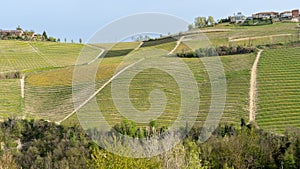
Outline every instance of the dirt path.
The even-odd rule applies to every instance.
[[[145,59],[141,59],[139,60],[138,61],[131,64],[127,66],[123,69],[117,73],[113,76],[104,84],[96,91],[86,100],[76,108],[75,109],[73,112],[68,115],[63,119],[55,123],[58,124],[59,124],[71,117],[73,115],[85,105],[92,99],[101,91],[110,83],[117,77],[122,73],[131,67]]]
[[[144,43],[145,42],[141,42],[138,47],[137,47],[133,50],[138,50],[140,47],[141,49],[141,47]]]
[[[87,45],[90,47],[101,50],[101,51],[94,59],[87,63],[87,65],[88,65],[94,62],[101,57],[101,56],[105,51],[105,49],[98,47],[90,45]]]
[[[168,55],[170,55],[174,53],[181,43],[182,41],[185,37],[186,36],[182,36],[177,42],[176,46],[174,47],[172,51],[170,51]]]
[[[257,110],[257,104],[256,106],[257,100],[257,67],[261,54],[263,51],[264,50],[259,50],[258,54],[257,54],[256,58],[252,67],[251,74],[250,86],[249,97],[249,120],[250,122],[255,121],[255,118]]]
[[[262,36],[251,37],[243,38],[234,39],[233,37],[229,37],[229,42],[235,42],[249,40],[259,39],[266,38],[270,38],[284,36],[290,36],[293,34],[278,34],[276,35]]]
[[[220,32],[228,32],[232,30],[230,29],[205,29],[200,31],[203,33],[207,33]]]

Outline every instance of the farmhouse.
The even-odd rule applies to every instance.
[[[258,18],[256,19],[261,18],[265,19],[270,18],[278,18],[279,17],[279,13],[277,12],[261,12],[259,13],[253,14],[252,17],[254,18]]]
[[[292,12],[290,11],[285,11],[280,13],[280,18],[285,19],[292,19]]]
[[[274,22],[278,21],[282,21],[286,20],[295,22],[299,22],[299,9],[294,9],[296,10],[289,11],[285,11],[280,13],[276,12],[261,12],[254,14],[252,14],[252,18],[255,19],[268,19],[272,18]]]
[[[234,16],[230,16],[230,23],[242,23],[246,20],[246,16],[244,15],[240,12],[238,12],[236,16],[234,13]]]
[[[297,10],[292,10],[292,17],[295,18],[299,18],[299,9],[295,9]]]

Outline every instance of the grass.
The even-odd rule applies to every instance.
[[[258,66],[258,94],[259,106],[257,118],[258,125],[262,128],[274,131],[275,132],[284,132],[286,128],[291,127],[300,127],[300,73],[300,53],[300,48],[288,48],[286,49],[274,49],[263,52],[260,62]]]

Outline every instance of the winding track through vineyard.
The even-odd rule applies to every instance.
[[[255,117],[257,110],[257,104],[256,106],[257,100],[257,67],[261,54],[263,51],[264,50],[259,50],[259,51],[254,62],[251,72],[250,88],[249,95],[249,120],[250,122],[255,121]]]

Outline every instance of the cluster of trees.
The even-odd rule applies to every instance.
[[[212,48],[214,47],[204,48],[200,48],[194,51],[186,50],[183,49],[181,53],[179,53],[175,54],[179,57],[186,58],[193,58],[209,56],[221,56],[228,55],[243,54],[252,53],[256,51],[256,49],[252,47],[236,46],[238,47],[230,46],[231,47],[225,46],[219,46],[221,47]]]
[[[215,26],[216,23],[213,17],[214,16],[209,16],[206,18],[207,17],[198,16],[200,17],[196,17],[194,23],[195,24],[191,24],[188,26],[188,30],[191,30],[195,28],[201,28],[211,26]]]
[[[195,126],[192,129],[181,142],[170,150],[154,157],[137,159],[119,156],[106,151],[93,142],[79,126],[68,127],[54,124],[41,120],[36,121],[32,120],[23,120],[9,119],[0,123],[0,168],[96,168],[179,168],[265,168],[300,168],[300,129],[289,129],[285,133],[280,135],[268,132],[258,128],[253,124],[246,125],[245,121],[242,118],[240,127],[229,125],[220,125],[215,131],[209,130],[203,130],[213,134],[206,142],[202,143],[198,140],[203,128]],[[138,138],[142,138],[146,136],[137,134],[141,128],[137,128],[135,123],[126,120],[113,127],[119,132],[123,134]],[[152,131],[161,131],[156,122],[152,121],[148,124]],[[114,144],[121,144],[125,146],[126,144],[122,137],[115,140]],[[156,135],[162,134],[157,132]]]
[[[273,24],[273,19],[271,18],[252,18],[254,19],[249,19],[245,20],[243,24],[241,25],[246,26],[255,26],[266,25]]]
[[[82,129],[76,126],[72,127],[68,127],[57,125],[41,120],[36,121],[32,120],[22,120],[10,119],[1,123],[0,124],[0,141],[1,145],[0,154],[1,155],[0,162],[0,168],[73,168],[86,168],[86,160],[90,158],[90,151],[89,149],[91,142]]]
[[[18,71],[14,72],[1,72],[0,75],[0,79],[18,79],[22,76],[20,76],[20,72]]]

